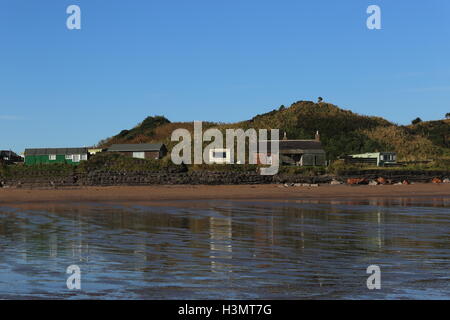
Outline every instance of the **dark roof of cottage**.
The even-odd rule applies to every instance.
[[[110,147],[108,149],[109,152],[135,152],[154,151],[160,151],[164,146],[164,144],[160,143],[151,144],[147,143],[143,144],[114,144]]]
[[[88,152],[88,148],[41,148],[29,149],[25,149],[24,155],[26,156],[47,155],[62,155],[83,154],[87,154]]]
[[[324,150],[320,141],[312,140],[279,140],[279,150],[281,151],[294,150]],[[271,141],[267,141],[267,151],[270,151],[271,147]]]
[[[318,150],[323,149],[322,145],[320,141],[312,140],[281,140],[280,143],[280,148],[281,150],[288,149],[305,149],[312,150],[316,149]]]

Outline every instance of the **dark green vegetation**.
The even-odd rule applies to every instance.
[[[80,173],[98,172],[99,171],[106,172],[110,171],[115,172],[138,172],[142,171],[151,172],[160,172],[164,171],[179,172],[184,169],[180,166],[176,166],[167,158],[160,160],[152,160],[131,158],[117,153],[99,153],[92,157],[87,161],[83,161],[77,166],[76,171]]]
[[[16,165],[0,165],[0,177],[8,178],[9,177],[31,177],[38,176],[57,177],[61,177],[66,176],[72,173],[75,168],[74,165],[68,164],[42,164],[30,166],[22,164],[18,164]]]
[[[422,119],[418,117],[418,118],[415,119],[411,121],[411,125],[412,123],[414,125],[422,122]]]
[[[153,117],[149,116],[142,122],[133,128],[129,130],[123,130],[117,135],[111,138],[99,142],[99,145],[110,144],[115,143],[116,140],[121,141],[133,141],[133,143],[144,143],[149,141],[149,138],[155,135],[155,129],[166,124],[168,124],[171,122],[163,116],[155,116]]]
[[[419,124],[411,125],[407,127],[408,133],[415,135],[420,135],[427,138],[434,144],[442,148],[450,149],[450,120],[439,120],[437,121],[420,122]]]

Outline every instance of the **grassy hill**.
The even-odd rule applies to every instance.
[[[406,127],[409,133],[423,136],[427,138],[434,143],[434,144],[443,148],[450,148],[450,118],[445,120],[440,120],[434,121],[422,122],[412,125]]]
[[[438,158],[450,154],[450,120],[424,122],[410,126],[399,126],[379,117],[360,115],[328,103],[316,103],[309,101],[298,101],[287,107],[282,106],[267,113],[258,115],[249,120],[235,123],[204,123],[202,128],[216,127],[222,130],[230,128],[280,129],[280,136],[286,131],[288,139],[312,139],[318,129],[329,159],[335,159],[341,155],[377,151],[396,151],[400,159],[409,160],[421,160]],[[174,143],[170,142],[170,135],[176,128],[183,128],[193,131],[193,122],[182,122],[172,123],[167,119],[161,116],[147,117],[143,122],[131,129],[122,131],[118,134],[99,143],[103,147],[116,143],[129,143],[162,142],[166,143],[170,149]]]

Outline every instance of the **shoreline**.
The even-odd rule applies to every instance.
[[[91,202],[120,203],[145,202],[155,205],[172,204],[179,202],[193,200],[233,200],[266,201],[301,200],[359,200],[381,198],[450,198],[450,184],[417,183],[409,185],[379,185],[375,186],[361,185],[321,185],[317,187],[285,187],[279,184],[257,185],[176,185],[87,187],[46,189],[6,188],[0,189],[0,206],[28,204],[57,204]]]

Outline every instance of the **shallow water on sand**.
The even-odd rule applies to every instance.
[[[155,207],[135,204],[126,206],[88,203],[71,204],[63,207],[50,205],[37,210],[0,207],[0,299],[45,298],[100,299],[382,299],[450,299],[450,199],[433,199],[382,199],[367,201],[287,201],[275,202],[205,201],[185,202],[186,206],[168,207]],[[66,268],[71,265],[78,265],[81,270],[81,290],[68,290]],[[368,290],[366,283],[369,274],[365,272],[369,265],[378,265],[381,270],[381,290]]]

